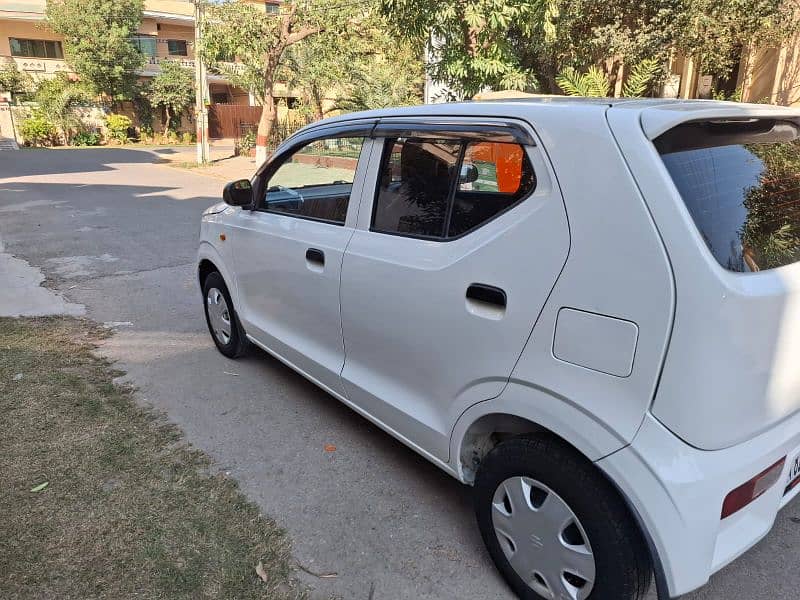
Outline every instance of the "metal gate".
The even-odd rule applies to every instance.
[[[239,139],[244,132],[250,129],[256,131],[262,110],[261,106],[250,106],[234,104],[210,104],[208,111],[209,138],[213,139],[230,138]]]

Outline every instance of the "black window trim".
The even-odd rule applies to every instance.
[[[35,38],[22,38],[9,36],[9,51],[11,56],[17,58],[30,58],[42,60],[64,60],[63,45],[61,40],[54,40]],[[28,54],[14,54],[12,47],[12,40],[19,42],[42,42],[45,55],[46,56],[40,57]],[[47,56],[47,43],[53,43],[54,47],[58,47],[61,57],[53,56],[51,57]]]
[[[531,144],[524,144],[520,141],[508,141],[474,136],[467,138],[451,138],[461,143],[456,173],[460,172],[460,168],[465,155],[466,149],[471,142],[480,142],[493,141],[501,143],[513,143],[520,144],[522,148],[534,174],[534,184],[530,191],[519,198],[512,204],[495,214],[490,218],[456,236],[448,236],[453,205],[459,182],[456,176],[448,194],[445,218],[443,228],[444,232],[442,236],[434,236],[382,230],[374,227],[380,191],[379,179],[390,153],[387,152],[387,140],[403,137],[399,135],[378,136],[380,124],[375,128],[377,139],[382,140],[381,156],[378,175],[372,200],[372,207],[369,231],[375,233],[442,243],[446,243],[458,240],[472,233],[490,223],[518,206],[533,195],[538,187],[538,180],[533,163],[530,159],[529,152],[529,147],[536,147],[535,140],[530,136]],[[411,140],[432,139],[447,139],[434,135],[429,135],[427,133],[420,136],[406,138]],[[439,129],[430,129],[431,134]]]
[[[330,126],[316,127],[292,136],[279,146],[274,155],[260,167],[252,179],[253,195],[253,204],[249,207],[243,207],[249,210],[269,214],[273,214],[344,227],[346,220],[342,222],[303,215],[298,215],[268,209],[259,205],[260,199],[265,191],[264,185],[285,162],[299,149],[313,142],[326,139],[335,139],[359,137],[365,138],[362,144],[362,155],[364,146],[371,136],[376,120],[351,124],[342,125],[334,124]],[[361,156],[359,156],[356,172],[361,162]]]
[[[523,146],[536,146],[536,141],[521,123],[511,120],[477,119],[457,119],[422,117],[416,119],[388,117],[381,119],[373,131],[373,137],[433,138],[447,140],[476,140],[505,143],[517,143]]]
[[[187,40],[178,38],[171,38],[166,40],[167,50],[168,56],[177,56],[188,57],[188,50],[189,44]],[[173,53],[170,48],[170,43],[178,43],[178,45],[183,44],[183,53]]]

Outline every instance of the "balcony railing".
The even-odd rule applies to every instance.
[[[150,70],[154,70],[146,68],[152,66],[157,66],[162,62],[168,61],[172,62],[176,62],[180,64],[180,66],[187,68],[195,68],[195,59],[185,57],[163,56],[164,57],[149,56],[145,69]],[[231,62],[226,62],[225,64],[230,70],[237,71],[243,67],[240,64]]]
[[[185,57],[158,57],[152,56],[148,58],[148,65],[158,66],[162,61],[176,62],[180,64],[180,66],[188,68],[195,68],[195,60]]]

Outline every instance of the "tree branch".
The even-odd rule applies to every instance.
[[[286,46],[289,46],[298,42],[312,35],[323,32],[325,28],[319,27],[302,27],[302,28],[287,35],[285,42]]]

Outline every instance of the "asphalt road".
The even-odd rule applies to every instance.
[[[151,403],[183,428],[189,441],[213,456],[221,468],[240,481],[246,493],[290,532],[301,579],[313,587],[313,598],[380,599],[486,599],[511,597],[484,551],[472,514],[469,490],[263,352],[236,362],[223,358],[215,349],[205,329],[200,296],[193,277],[200,212],[220,197],[223,181],[197,173],[152,164],[153,152],[124,149],[89,149],[81,150],[0,152],[0,235],[6,251],[43,270],[49,284],[73,302],[83,304],[90,318],[112,325],[117,332],[104,347],[138,387],[143,402]],[[752,551],[712,578],[707,587],[686,599],[797,599],[800,586],[800,505],[796,500],[780,513],[774,531]],[[336,575],[320,578],[306,572]]]

